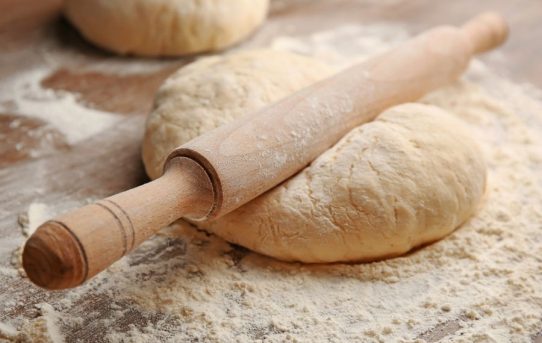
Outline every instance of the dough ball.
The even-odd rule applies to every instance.
[[[391,108],[383,113],[374,121],[355,128],[333,147],[320,156],[308,167],[284,183],[235,211],[212,222],[199,224],[229,241],[280,259],[310,262],[323,262],[373,260],[402,254],[417,246],[440,239],[451,232],[474,213],[485,189],[486,168],[480,152],[462,123],[449,114],[434,106],[411,103]]]
[[[253,110],[257,110],[331,74],[332,70],[324,64],[316,60],[291,53],[269,50],[240,51],[231,55],[203,58],[181,69],[166,80],[157,93],[153,112],[149,115],[143,146],[143,158],[147,173],[153,179],[161,175],[165,160],[172,150],[207,131],[229,122]]]
[[[256,29],[265,20],[269,0],[66,0],[64,12],[67,17],[88,40],[103,48],[122,54],[131,54],[147,56],[171,56],[219,50],[239,42]]]
[[[439,239],[450,233],[473,214],[485,190],[486,169],[481,153],[462,122],[435,106],[411,103],[391,108],[381,114],[372,122],[357,127],[303,170],[285,182],[224,217],[197,225],[230,241],[258,252],[284,260],[319,262],[373,260],[402,254],[417,246]],[[157,96],[156,108],[149,118],[145,140],[144,158],[150,177],[157,177],[167,152],[195,136],[255,109],[260,108],[326,75],[330,71],[316,61],[286,53],[270,52],[246,52],[226,57],[202,60],[180,71],[167,81]]]

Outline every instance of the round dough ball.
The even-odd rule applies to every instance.
[[[411,103],[394,107],[384,112],[374,121],[355,128],[334,146],[319,157],[308,167],[287,181],[233,212],[212,222],[198,224],[229,241],[280,259],[308,262],[323,262],[373,260],[400,255],[417,246],[440,239],[451,232],[473,214],[485,190],[486,167],[480,151],[462,123],[436,106]]]
[[[251,111],[257,110],[317,81],[331,74],[332,70],[324,64],[316,60],[291,53],[271,50],[240,51],[230,55],[203,58],[181,69],[168,78],[158,91],[155,100],[155,107],[148,119],[143,145],[143,159],[147,173],[153,179],[161,175],[165,160],[172,150],[207,131],[229,122]]]
[[[172,56],[219,50],[235,44],[246,37],[265,20],[269,0],[66,0],[64,11],[66,16],[88,40],[103,48],[122,54],[132,54],[146,56]]]
[[[278,186],[231,213],[212,221],[195,224],[230,241],[258,252],[284,260],[319,262],[373,260],[402,254],[417,246],[436,240],[450,233],[473,214],[485,190],[486,168],[481,153],[465,127],[459,120],[435,106],[412,103],[394,107],[380,114],[377,119],[354,129],[302,171]],[[277,100],[271,92],[280,92],[280,98],[324,76],[330,71],[313,60],[285,53],[253,52],[200,61],[174,75],[159,92],[155,110],[149,118],[145,140],[144,158],[150,177],[157,177],[166,152],[200,134],[239,116]]]

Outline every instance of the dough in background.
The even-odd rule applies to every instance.
[[[324,262],[373,260],[402,254],[417,246],[439,239],[450,233],[474,213],[485,190],[486,168],[482,155],[464,124],[450,114],[435,106],[412,103],[394,107],[380,114],[376,120],[355,128],[305,169],[280,185],[231,213],[214,221],[195,223],[229,241],[261,253],[281,259],[308,262]],[[163,162],[171,150],[196,136],[254,110],[258,109],[330,74],[331,70],[318,61],[290,53],[271,51],[256,51],[202,59],[179,71],[166,81],[157,94],[154,110],[148,120],[142,156],[148,173],[153,179],[160,175]]]
[[[264,21],[267,14],[269,0],[66,0],[64,11],[66,16],[85,38],[103,48],[121,54],[130,54],[146,56],[173,56],[220,50],[232,45],[244,39]]]

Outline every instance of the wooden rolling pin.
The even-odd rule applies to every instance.
[[[23,265],[29,278],[37,285],[50,289],[62,289],[79,285],[106,268],[136,247],[159,229],[182,217],[197,220],[212,219],[228,213],[275,186],[300,170],[336,142],[352,128],[373,119],[383,110],[393,105],[416,100],[426,93],[457,79],[466,68],[472,56],[502,44],[507,36],[507,25],[499,14],[486,13],[471,20],[460,28],[444,26],[430,30],[389,51],[297,92],[279,102],[198,137],[173,151],[166,162],[163,176],[152,182],[75,210],[42,224],[26,243],[23,254]]]

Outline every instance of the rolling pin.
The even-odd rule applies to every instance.
[[[23,253],[23,266],[30,280],[39,286],[49,289],[63,289],[80,285],[128,253],[161,228],[182,217],[195,221],[214,219],[235,209],[287,179],[302,169],[354,127],[371,120],[388,107],[418,99],[426,93],[456,80],[466,69],[472,56],[499,46],[507,37],[508,30],[504,19],[499,14],[485,13],[469,21],[461,27],[441,26],[425,32],[387,52],[356,65],[299,91],[270,106],[206,133],[174,150],[166,160],[163,175],[154,181],[72,211],[42,224],[26,242]]]

